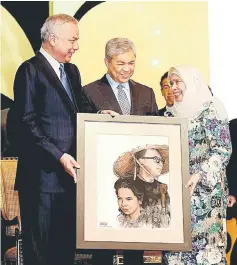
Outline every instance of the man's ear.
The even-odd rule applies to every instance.
[[[105,64],[108,70],[109,67],[109,60],[106,58],[104,58],[104,59]]]
[[[161,93],[164,98],[164,93],[163,89],[161,89]]]
[[[50,34],[49,37],[49,43],[53,46],[57,45],[56,44],[56,36],[54,34]]]

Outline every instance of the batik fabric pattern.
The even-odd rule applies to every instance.
[[[231,152],[231,144],[229,130],[228,120],[219,120],[214,104],[210,102],[203,103],[203,110],[193,119],[189,120],[189,145],[190,167],[190,176],[195,173],[200,173],[201,178],[195,189],[191,199],[191,218],[192,240],[192,252],[168,252],[163,255],[163,265],[227,265],[226,256],[226,214],[228,190],[225,170],[229,160]]]

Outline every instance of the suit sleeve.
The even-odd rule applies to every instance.
[[[81,83],[81,78],[79,70],[76,65],[75,68],[78,76],[79,82],[80,94],[79,101],[81,102],[77,102],[77,103],[79,107],[79,111],[82,113],[96,113],[97,111],[94,105],[89,98],[86,93],[84,89],[82,88]]]
[[[145,115],[159,116],[158,105],[157,107],[156,98],[154,92],[152,88],[150,88],[151,104],[151,108],[149,112],[150,113],[148,113]]]
[[[22,139],[24,139],[22,145],[20,143],[20,148],[24,148],[24,144],[32,148],[36,147],[36,149],[48,155],[55,160],[59,160],[62,155],[63,155],[63,151],[53,143],[49,136],[44,134],[40,125],[37,112],[37,90],[36,80],[37,78],[36,71],[33,65],[28,62],[24,62],[19,68],[16,74],[14,84],[14,97],[15,101],[14,108],[15,110],[14,115],[16,116],[17,124],[20,127],[15,129],[17,130],[20,128],[20,133]],[[19,138],[18,141],[22,141]]]
[[[83,112],[86,113],[97,113],[99,111],[91,100],[88,96],[84,88],[82,88],[81,95],[83,108]]]
[[[158,115],[158,107],[156,101],[156,99],[153,89],[151,89],[151,113],[155,114],[153,115]]]
[[[235,196],[237,200],[237,119],[234,119],[230,121],[229,126],[230,133],[232,146],[232,152],[231,157],[226,169],[226,173],[228,181],[229,190],[229,194]]]

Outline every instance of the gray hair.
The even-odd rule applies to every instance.
[[[118,54],[124,53],[130,51],[128,50],[132,50],[136,57],[136,51],[135,46],[133,42],[126,38],[122,38],[118,37],[120,38],[114,38],[110,40],[106,43],[105,50],[105,58],[108,58],[106,59],[111,60],[113,55]]]
[[[64,14],[55,14],[57,15],[50,16],[47,18],[43,25],[41,29],[41,38],[42,42],[44,42],[48,40],[50,34],[54,33],[54,27],[58,25],[61,25],[67,23],[71,23],[78,24],[78,19],[77,21],[74,17]]]

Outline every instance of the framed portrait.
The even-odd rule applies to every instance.
[[[189,163],[188,140],[187,120],[178,118],[166,117],[120,115],[113,117],[101,114],[77,114],[77,160],[81,167],[78,171],[77,194],[77,200],[76,241],[78,249],[125,249],[191,251],[190,199],[189,191],[185,186],[189,178]]]

